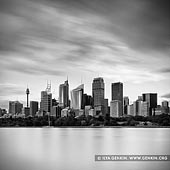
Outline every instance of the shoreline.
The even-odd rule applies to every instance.
[[[1,128],[170,128],[170,126],[38,126],[40,127],[36,126],[29,127],[27,126],[3,126],[5,127],[0,127]]]

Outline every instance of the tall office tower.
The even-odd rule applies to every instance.
[[[38,111],[38,101],[30,101],[30,115],[32,115],[34,117],[35,116],[37,111]]]
[[[104,82],[103,78],[99,77],[100,78],[94,78],[92,85],[92,93],[94,104],[94,108],[96,115],[99,115],[101,112],[103,116],[104,114]]]
[[[112,97],[111,95],[112,100],[119,100],[120,102],[120,111],[119,115],[122,116],[123,116],[123,83],[119,82],[115,82],[117,83],[112,83],[111,88],[112,86],[111,90],[112,88]]]
[[[146,94],[142,94],[143,101],[147,101],[149,105],[149,116],[155,115],[155,109],[157,106],[157,93],[144,93]],[[153,110],[153,115],[152,113]]]
[[[83,98],[84,88],[84,84],[81,84],[81,85],[77,87],[77,88],[72,90],[71,93],[71,107],[75,110],[79,110],[83,109]]]
[[[121,104],[120,100],[112,100],[110,103],[110,117],[120,117],[121,116],[120,113],[121,108]]]
[[[169,112],[169,105],[168,101],[163,101],[162,104],[162,113],[168,114]]]
[[[142,114],[142,105],[143,101],[139,100],[137,100],[133,102],[134,110],[134,116],[141,116]]]
[[[59,106],[64,108],[69,106],[69,87],[68,80],[67,80],[63,83],[65,84],[60,84],[59,89]]]
[[[87,106],[93,106],[93,99],[91,95],[83,94],[83,99],[84,107]]]
[[[142,102],[142,108],[141,113],[142,111],[142,116],[146,116],[144,117],[149,116],[149,104],[146,100],[145,102]]]
[[[105,116],[109,114],[108,109],[108,99],[104,99],[104,107],[103,111],[104,109],[104,114]]]
[[[41,91],[41,96],[40,109],[42,112],[46,112],[47,114],[47,112],[51,114],[52,102],[52,97],[51,88],[51,84],[47,84],[47,87],[45,91]]]
[[[27,109],[29,105],[28,104],[29,100],[29,96],[30,92],[28,87],[26,90],[27,100]]]
[[[60,106],[56,105],[58,106],[52,106],[52,116],[57,117],[57,118],[61,117],[61,110],[62,110]]]
[[[129,104],[129,98],[130,97],[126,96],[123,98],[124,102],[124,114],[127,115],[127,108]]]
[[[13,114],[12,115],[21,113],[22,112],[23,104],[18,101],[9,101],[9,113]]]
[[[133,104],[129,105],[128,106],[127,111],[128,109],[127,114],[133,116],[134,116],[134,108]]]

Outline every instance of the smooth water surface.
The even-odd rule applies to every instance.
[[[150,155],[170,155],[170,129],[166,128],[0,128],[0,169],[5,170],[114,170],[112,169],[120,170],[142,170],[146,169],[153,170],[168,170],[170,166],[170,162],[105,162],[94,162],[94,156],[98,154],[113,155],[119,154],[122,155],[137,154]]]

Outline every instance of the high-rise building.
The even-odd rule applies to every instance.
[[[9,101],[9,113],[13,115],[16,114],[18,114],[22,112],[23,104],[18,101]]]
[[[134,108],[133,104],[129,105],[128,104],[127,111],[128,109],[127,114],[133,116],[134,116]]]
[[[87,106],[93,106],[93,99],[91,95],[83,94],[83,99],[84,107]]]
[[[123,116],[123,83],[119,82],[115,82],[117,83],[112,83],[111,88],[112,86],[111,90],[112,88],[112,93],[111,91],[112,97],[111,95],[112,100],[119,100],[120,102],[120,111],[119,115],[122,116]]]
[[[142,105],[143,101],[139,100],[137,100],[133,102],[134,112],[134,116],[142,116]]]
[[[163,102],[162,100],[162,113],[167,114],[169,113],[169,102],[164,100]]]
[[[130,97],[126,96],[123,98],[124,102],[124,114],[127,115],[127,108],[129,104],[129,98]]]
[[[121,104],[120,100],[112,100],[110,103],[110,117],[119,117],[123,115],[120,115]]]
[[[146,94],[142,94],[143,101],[147,101],[149,105],[149,116],[155,115],[155,109],[157,106],[157,93],[144,93]],[[153,110],[153,115],[152,113]]]
[[[146,116],[144,117],[149,116],[149,103],[147,101],[143,101],[145,102],[142,102],[142,109],[141,113],[142,111],[142,116]]]
[[[52,94],[47,92],[48,91],[41,91],[41,95],[40,110],[42,111],[51,113],[52,101]]]
[[[63,83],[65,84],[60,84],[59,89],[59,106],[64,108],[69,106],[69,87],[68,80],[67,80]]]
[[[108,99],[104,99],[104,110],[103,108],[104,112],[105,117],[108,113],[109,115],[108,108]]]
[[[104,114],[104,82],[103,78],[99,77],[100,78],[94,78],[92,85],[92,93],[94,104],[94,108],[96,115],[99,115],[101,112],[103,116]]]
[[[60,106],[52,106],[52,114],[50,114],[54,117],[58,117],[56,118],[61,117],[61,110],[62,110]]]
[[[37,111],[38,111],[38,101],[30,101],[30,115],[32,115],[34,117],[35,116]]]
[[[40,110],[41,112],[50,113],[51,115],[52,103],[52,97],[51,88],[51,84],[47,84],[47,87],[45,91],[41,91],[41,95]]]
[[[79,110],[83,109],[83,98],[84,88],[84,84],[81,84],[81,85],[71,91],[71,107],[75,110]]]

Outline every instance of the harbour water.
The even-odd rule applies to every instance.
[[[170,161],[156,161],[152,162],[148,161],[120,162],[116,161],[104,162],[96,162],[94,158],[97,155],[147,155],[170,155],[170,129],[166,128],[0,128],[0,169],[5,170],[111,170],[115,169],[120,170],[143,170],[147,169],[152,170],[168,170],[170,166]]]

